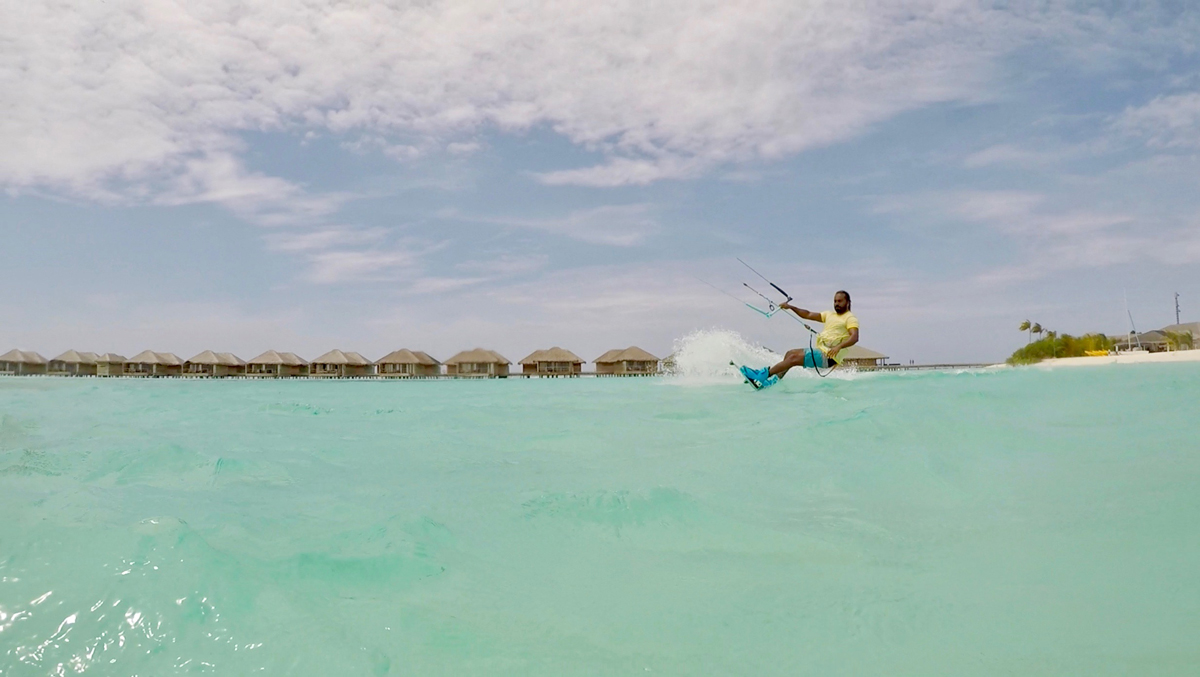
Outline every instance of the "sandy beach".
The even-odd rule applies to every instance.
[[[1039,367],[1053,368],[1067,366],[1090,366],[1114,364],[1169,363],[1176,362],[1193,362],[1200,361],[1200,350],[1183,350],[1155,353],[1136,352],[1094,357],[1076,357],[1045,360],[1035,365]]]

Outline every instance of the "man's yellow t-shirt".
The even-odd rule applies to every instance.
[[[837,360],[837,353],[830,355],[826,347],[836,345],[849,338],[851,329],[859,329],[858,319],[850,312],[839,315],[833,311],[821,311],[821,320],[824,324],[824,328],[819,334],[816,341],[817,348],[829,358]]]

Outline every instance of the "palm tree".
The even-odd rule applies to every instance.
[[[1031,334],[1035,333],[1039,334],[1039,338],[1043,332],[1043,329],[1039,323],[1034,323],[1030,329]]]
[[[1164,333],[1167,339],[1168,345],[1174,350],[1192,349],[1194,346],[1194,340],[1190,331],[1180,332],[1172,332],[1168,331]]]
[[[1052,357],[1056,357],[1056,339],[1058,335],[1056,331],[1049,330],[1045,332],[1051,341],[1052,353]]]
[[[1027,340],[1027,344],[1031,342],[1032,330],[1032,326],[1029,320],[1025,320],[1019,325],[1019,330],[1029,332],[1029,337]]]

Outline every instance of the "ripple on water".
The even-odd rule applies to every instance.
[[[848,380],[797,378],[759,394],[722,371],[744,346],[711,346],[692,355],[697,388],[678,379],[589,379],[436,383],[191,382],[40,379],[36,388],[0,378],[0,674],[524,674],[898,674],[1191,674],[1200,660],[1191,640],[1197,635],[1200,499],[1193,402],[1200,398],[1200,366],[865,375]]]

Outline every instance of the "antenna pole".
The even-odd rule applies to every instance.
[[[1175,302],[1175,306],[1176,324],[1180,324],[1180,312],[1179,299],[1180,295],[1177,291],[1174,295]]]

